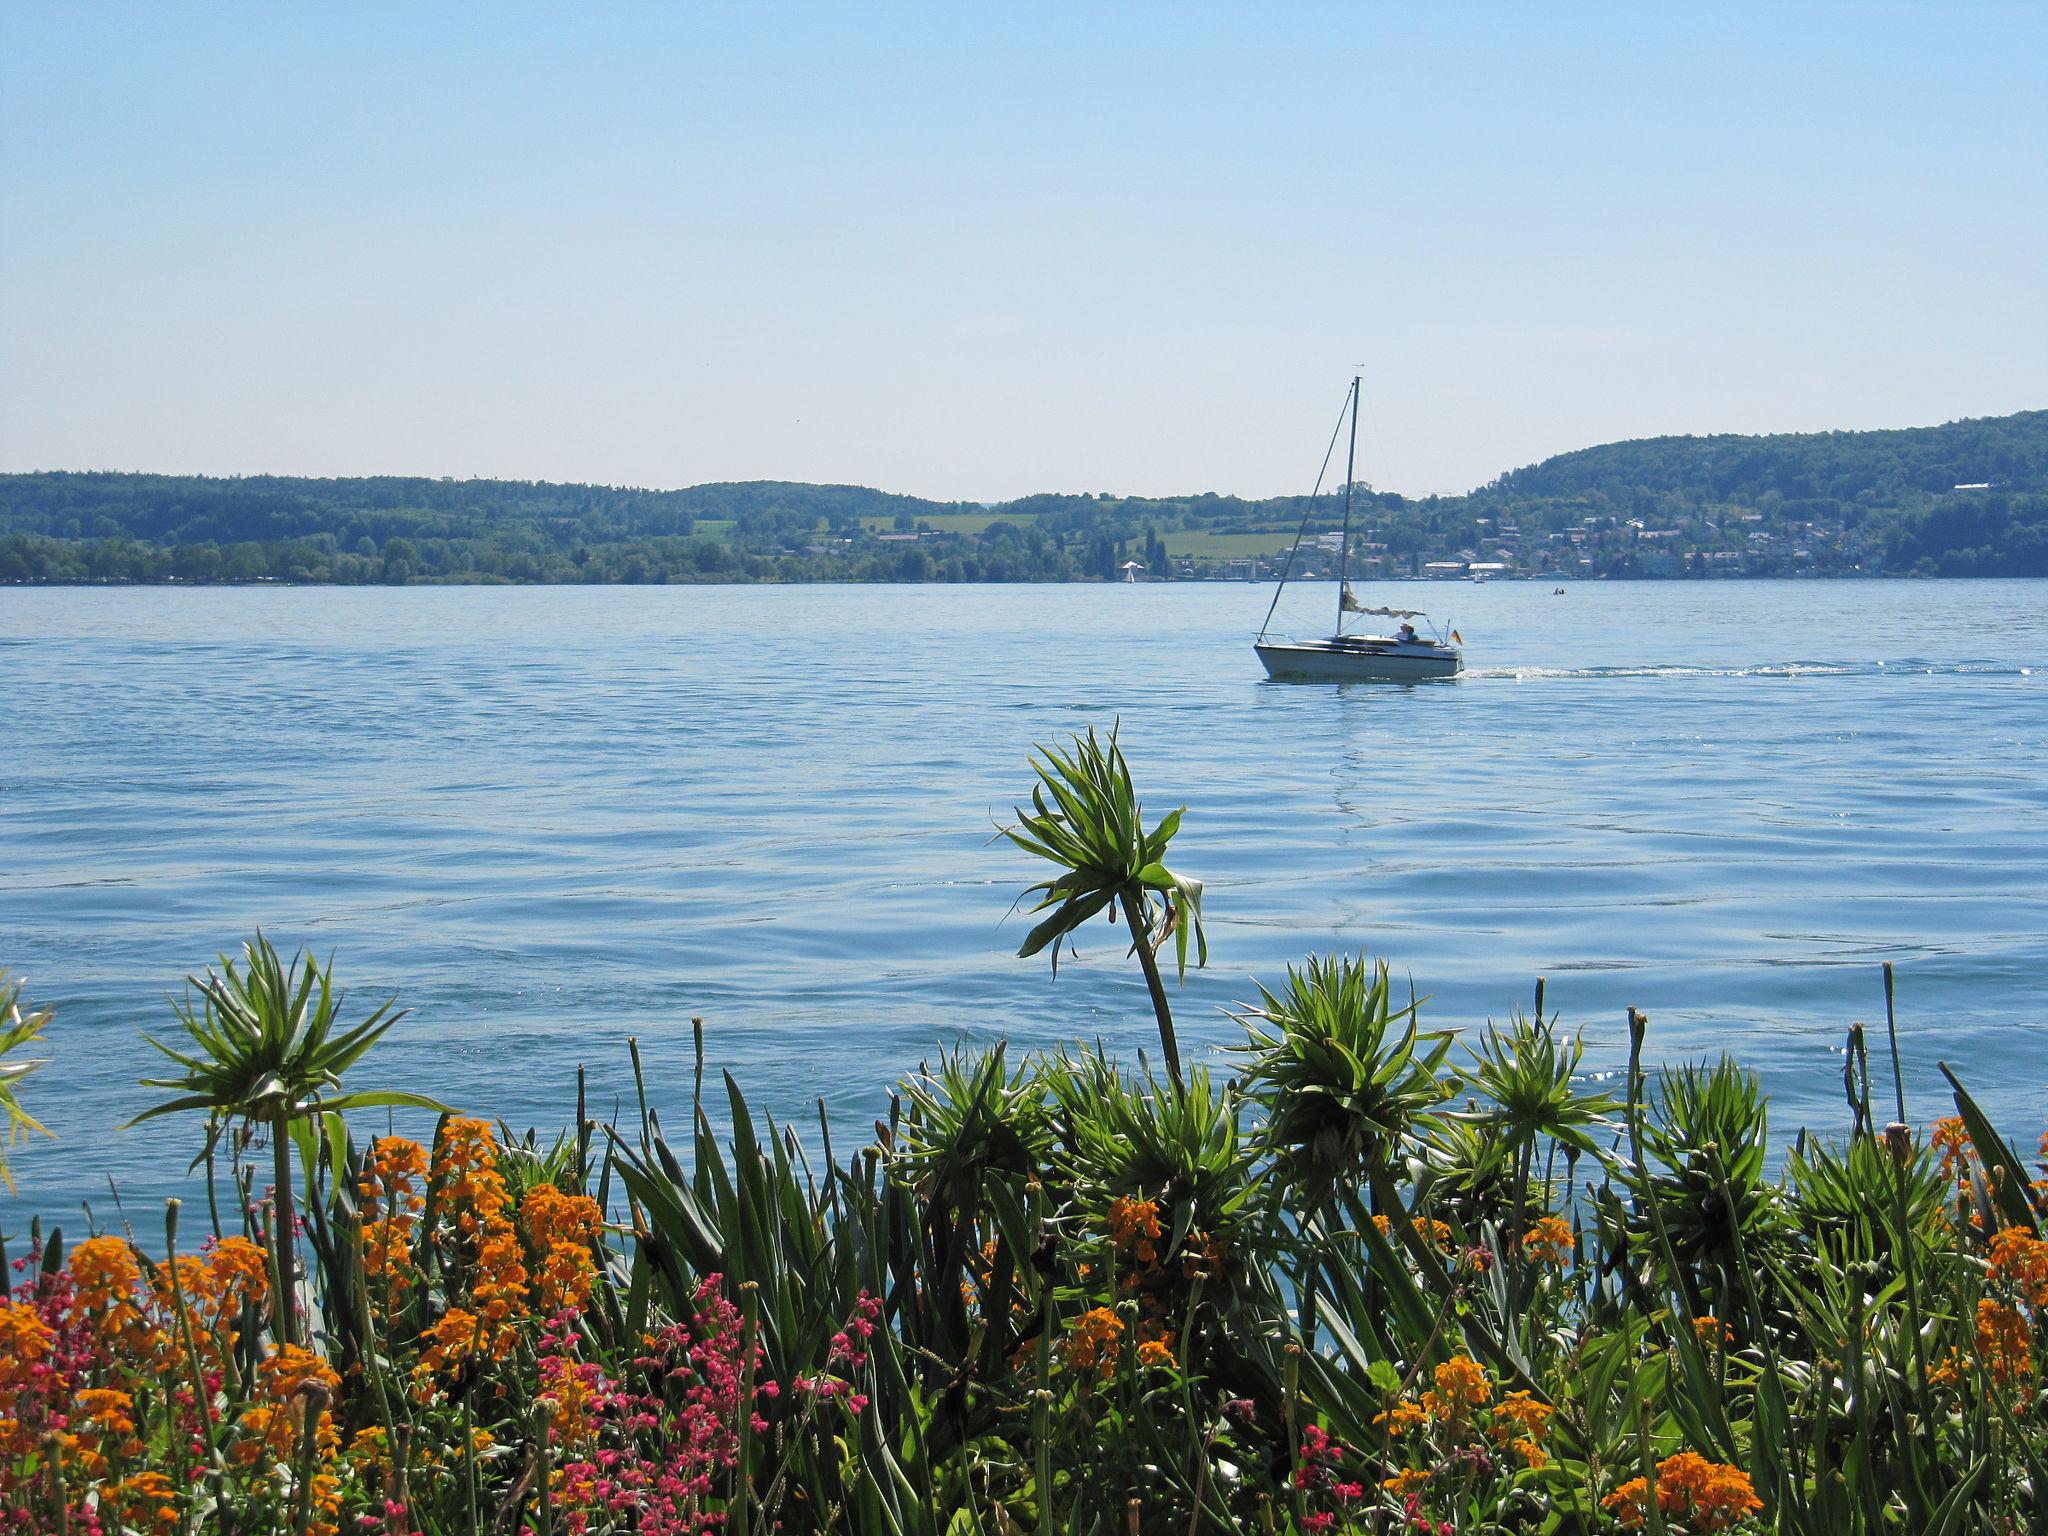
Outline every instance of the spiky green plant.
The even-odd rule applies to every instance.
[[[1895,1270],[1902,1246],[1893,1232],[1890,1218],[1903,1174],[1909,1241],[1933,1252],[1949,1248],[1951,1234],[1944,1218],[1953,1187],[1940,1174],[1930,1149],[1914,1148],[1903,1166],[1876,1136],[1862,1135],[1841,1144],[1803,1137],[1786,1153],[1787,1212],[1828,1263],[1837,1268],[1860,1262],[1889,1275]]]
[[[1758,1258],[1767,1253],[1784,1224],[1780,1196],[1766,1176],[1768,1151],[1768,1101],[1757,1075],[1725,1055],[1715,1062],[1684,1065],[1662,1072],[1655,1102],[1642,1130],[1645,1166],[1634,1170],[1632,1185],[1639,1204],[1657,1206],[1682,1282],[1694,1288],[1695,1297],[1739,1289],[1738,1243]]]
[[[1240,1129],[1241,1101],[1233,1083],[1214,1083],[1205,1068],[1196,1068],[1181,1091],[1165,1092],[1155,1079],[1128,1077],[1100,1051],[1060,1055],[1044,1074],[1056,1105],[1062,1170],[1084,1203],[1099,1207],[1117,1195],[1160,1199],[1175,1225],[1168,1247],[1178,1244],[1191,1227],[1226,1236],[1242,1216],[1254,1194],[1257,1148],[1247,1143]]]
[[[291,1341],[296,1327],[291,1293],[295,1275],[291,1143],[294,1126],[353,1109],[399,1106],[445,1112],[446,1106],[422,1094],[393,1090],[343,1092],[342,1078],[404,1015],[387,1000],[360,1023],[336,1031],[336,1015],[343,996],[333,985],[331,962],[324,968],[302,951],[287,965],[260,931],[242,947],[245,970],[226,956],[202,978],[188,976],[186,994],[172,1005],[192,1044],[189,1055],[146,1035],[148,1042],[185,1071],[174,1077],[143,1080],[143,1086],[172,1091],[175,1096],[142,1112],[129,1125],[173,1114],[198,1112],[206,1115],[206,1142],[195,1168],[232,1126],[261,1127],[269,1134],[273,1153],[275,1242],[280,1280],[275,1319],[280,1339]]]
[[[1041,782],[1033,789],[1031,811],[1016,806],[1017,823],[999,829],[1014,845],[1059,867],[1060,873],[1029,888],[1025,895],[1039,897],[1031,913],[1050,912],[1031,929],[1018,953],[1024,958],[1049,949],[1056,972],[1060,949],[1085,922],[1107,910],[1112,922],[1121,914],[1146,979],[1170,1076],[1178,1086],[1184,1077],[1170,1008],[1156,958],[1169,936],[1174,942],[1178,976],[1184,981],[1191,935],[1195,942],[1198,967],[1207,964],[1207,947],[1201,912],[1202,882],[1171,871],[1163,861],[1186,807],[1171,810],[1150,832],[1145,831],[1141,806],[1114,726],[1104,743],[1091,727],[1085,737],[1072,737],[1070,749],[1041,745],[1030,761]]]
[[[1466,1079],[1484,1102],[1468,1115],[1504,1151],[1512,1164],[1508,1248],[1518,1253],[1527,1224],[1530,1185],[1537,1151],[1546,1141],[1553,1149],[1601,1160],[1605,1150],[1594,1134],[1610,1125],[1606,1118],[1623,1107],[1620,1101],[1601,1090],[1582,1089],[1578,1081],[1584,1053],[1583,1039],[1576,1035],[1560,1037],[1554,1020],[1516,1015],[1505,1029],[1489,1021]],[[1537,1196],[1546,1212],[1551,1194],[1548,1178]]]
[[[1006,1068],[1007,1046],[999,1044],[994,1050],[978,1053],[961,1046],[902,1082],[908,1110],[896,1145],[896,1170],[926,1194],[970,1202],[988,1173],[1023,1178],[1042,1168],[1051,1151],[1050,1127],[1040,1066],[1029,1060],[1013,1072]]]
[[[1247,1095],[1265,1111],[1265,1138],[1286,1165],[1289,1177],[1318,1198],[1340,1179],[1383,1171],[1409,1136],[1432,1119],[1432,1111],[1454,1092],[1456,1080],[1441,1072],[1453,1035],[1418,1029],[1418,1002],[1394,1006],[1388,966],[1362,958],[1311,956],[1304,967],[1288,969],[1286,985],[1277,993],[1261,986],[1259,1003],[1232,1012],[1249,1037],[1237,1051],[1247,1058],[1243,1073]]]
[[[31,1133],[50,1135],[46,1128],[27,1112],[19,1097],[17,1084],[47,1063],[47,1059],[7,1060],[17,1049],[38,1042],[51,1016],[47,1011],[33,1011],[24,1015],[19,1008],[20,984],[10,980],[6,972],[0,970],[0,1112],[7,1120],[6,1150],[0,1150],[0,1178],[11,1194],[16,1187],[8,1154],[21,1138]]]

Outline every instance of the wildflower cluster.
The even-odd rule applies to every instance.
[[[701,1536],[724,1527],[720,1490],[737,1471],[742,1426],[759,1435],[770,1428],[759,1408],[780,1395],[776,1384],[759,1376],[764,1351],[749,1339],[744,1316],[722,1293],[722,1278],[713,1274],[696,1286],[692,1317],[647,1336],[624,1381],[614,1383],[592,1365],[571,1363],[568,1336],[551,1332],[540,1364],[555,1410],[550,1432],[568,1455],[559,1471],[557,1528],[572,1536],[627,1525],[646,1536]],[[864,1296],[855,1320],[872,1326],[871,1299]],[[847,1337],[864,1336],[850,1323]]]
[[[1657,1463],[1655,1473],[1655,1505],[1664,1520],[1682,1522],[1686,1531],[1707,1533],[1725,1530],[1763,1508],[1747,1474],[1734,1466],[1712,1462],[1691,1451],[1682,1451]],[[1602,1501],[1626,1530],[1644,1529],[1650,1504],[1650,1480],[1639,1476],[1620,1485]]]
[[[440,1192],[439,1222],[446,1230],[451,1268],[466,1279],[464,1304],[451,1304],[432,1327],[415,1370],[416,1392],[424,1402],[445,1393],[452,1380],[481,1360],[502,1360],[515,1343],[517,1325],[527,1314],[528,1275],[490,1125],[479,1119],[456,1117],[447,1123],[433,1153],[431,1170]]]
[[[412,1252],[416,1228],[424,1202],[422,1183],[428,1172],[427,1153],[415,1142],[399,1136],[387,1136],[373,1141],[357,1189],[363,1226],[363,1256],[366,1279],[381,1292],[388,1306],[397,1302],[414,1280]]]

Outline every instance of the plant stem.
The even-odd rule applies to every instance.
[[[1159,1030],[1170,1078],[1177,1092],[1185,1090],[1176,1036],[1168,1001],[1139,903],[1127,892],[1121,896],[1121,906],[1147,983]]]
[[[1885,998],[1888,1041],[1892,1061],[1896,1098],[1896,1117],[1899,1122],[1907,1123],[1902,1067],[1897,1038],[1894,995],[1894,976],[1892,962],[1885,961],[1882,968]]]
[[[288,1122],[280,1118],[272,1123],[275,1228],[273,1236],[278,1274],[278,1288],[274,1310],[275,1331],[280,1344],[296,1343],[296,1263],[293,1238],[293,1205],[291,1187],[291,1161]]]

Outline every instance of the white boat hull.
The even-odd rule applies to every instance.
[[[1255,648],[1271,679],[1286,681],[1413,683],[1454,679],[1462,670],[1462,653],[1454,647],[1404,643],[1390,640],[1353,640],[1347,637],[1344,641],[1255,642]]]

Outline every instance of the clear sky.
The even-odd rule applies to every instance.
[[[2048,405],[2048,4],[978,5],[278,4],[0,2],[0,467],[528,477],[666,486],[751,477],[855,482],[946,498],[997,499],[1031,491],[1305,491],[1355,363],[1368,374],[1363,476],[1408,493],[1462,489],[1553,452],[1633,435],[1911,425]]]

